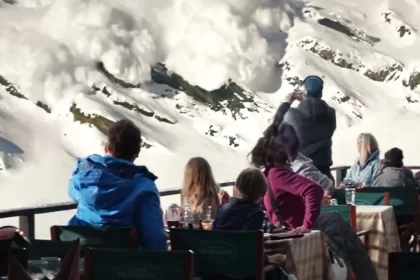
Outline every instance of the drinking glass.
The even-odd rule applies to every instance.
[[[212,207],[210,206],[208,206],[205,212],[204,219],[200,222],[201,224],[201,228],[205,230],[211,230],[212,228],[213,223],[212,214]]]
[[[167,221],[167,227],[170,228],[180,228],[180,221]]]
[[[33,280],[43,280],[45,276],[44,269],[46,262],[42,260],[29,260],[27,266],[29,275],[30,275]]]
[[[45,262],[44,263],[43,269],[45,277],[51,280],[52,279],[54,279],[57,275],[60,269],[61,263],[61,259],[57,257],[44,257],[40,259]]]
[[[205,220],[201,221],[201,226],[203,230],[211,230],[213,225],[213,220],[211,219],[203,219]]]
[[[204,214],[205,214],[204,218],[205,220],[210,219],[211,219],[212,213],[212,207],[210,206],[209,205],[206,209]]]
[[[349,205],[354,205],[355,203],[355,199],[356,189],[354,188],[345,188],[346,204]]]
[[[366,180],[362,182],[361,187],[362,188],[370,187],[370,185],[369,181]]]

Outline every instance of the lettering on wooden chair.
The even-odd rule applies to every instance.
[[[209,258],[213,261],[220,259],[221,262],[231,261],[237,259],[237,251],[236,247],[226,242],[220,241],[205,241],[200,243],[200,249],[198,249],[198,253],[202,254]]]
[[[136,264],[136,267],[128,267],[124,265],[113,267],[112,271],[115,276],[115,278],[120,279],[138,279],[147,280],[162,279],[161,274],[159,267],[147,263],[144,263],[140,264]]]

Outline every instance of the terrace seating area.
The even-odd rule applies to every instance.
[[[325,236],[322,232],[314,230],[306,234],[247,232],[173,228],[167,229],[167,237],[170,250],[163,252],[139,250],[137,246],[137,234],[134,228],[100,227],[51,226],[51,240],[39,240],[25,233],[29,238],[25,241],[15,229],[0,229],[0,275],[8,275],[8,279],[25,279],[32,271],[31,262],[45,258],[61,260],[61,265],[56,268],[53,279],[194,279],[283,279],[284,275],[292,275],[298,279],[338,279],[325,242]],[[348,206],[345,189],[337,189],[331,197],[337,201],[336,205],[322,205],[322,212],[338,212],[356,231],[369,254],[379,279],[420,279],[420,269],[415,264],[420,261],[419,231],[420,225],[417,191],[409,188],[368,188],[356,190],[354,204]],[[278,266],[284,274],[278,275],[272,264],[265,263],[265,255],[278,255],[284,257],[283,263]],[[45,213],[45,208],[15,210],[0,213],[0,216]],[[338,177],[343,174],[342,169],[338,169]],[[57,205],[55,209],[68,206]],[[12,247],[8,242],[18,244]],[[168,191],[172,196],[176,191]],[[47,210],[51,210],[53,206],[48,206]]]

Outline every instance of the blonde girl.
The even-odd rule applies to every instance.
[[[214,179],[210,164],[203,157],[194,157],[189,160],[185,168],[184,178],[182,190],[183,200],[183,205],[188,204],[197,219],[202,220],[207,211],[211,206],[211,215],[213,219],[221,204],[220,196],[225,196],[224,192],[220,192],[220,188]]]

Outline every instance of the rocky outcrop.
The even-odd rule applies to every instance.
[[[323,18],[318,20],[317,19],[317,23],[341,33],[355,40],[359,41],[363,41],[369,43],[371,46],[372,44],[380,42],[380,39],[376,37],[372,36],[366,34],[360,30],[354,29],[344,25],[344,24],[338,21],[329,19],[330,18]]]
[[[120,101],[114,98],[113,103],[114,105],[120,106],[132,111],[139,113],[144,116],[146,117],[153,118],[161,122],[169,124],[175,124],[178,122],[177,121],[166,118],[159,115],[152,111],[142,108],[137,104],[132,103],[125,101]],[[103,94],[107,97],[109,98],[113,98],[113,97],[110,91],[109,91],[106,86],[101,89],[96,86],[92,86],[94,92],[98,92]]]
[[[3,0],[1,1],[7,4],[12,4],[10,5],[14,4],[17,4],[17,0]]]
[[[420,72],[414,71],[410,76],[408,80],[403,80],[403,85],[410,88],[412,90],[416,89],[419,84],[420,86]]]
[[[395,80],[397,80],[400,76],[400,75],[403,70],[403,69],[402,65],[398,64],[393,64],[385,67],[385,68],[375,72],[367,69],[365,73],[364,71],[364,75],[372,80],[380,82]]]
[[[200,87],[191,85],[178,74],[169,72],[165,65],[161,64],[158,64],[151,68],[151,74],[153,82],[160,84],[165,84],[177,90],[184,92],[198,102],[205,104],[213,111],[222,112],[226,115],[230,112],[234,119],[246,119],[247,117],[242,114],[241,110],[247,110],[253,112],[257,112],[260,110],[266,110],[269,105],[257,101],[254,94],[245,90],[234,82],[230,80],[224,85],[218,89],[212,91],[208,91]],[[183,106],[178,105],[180,109]]]
[[[105,67],[103,63],[103,62],[98,61],[100,62],[96,62],[96,69],[100,72],[111,82],[115,84],[117,84],[124,88],[140,88],[140,83],[136,84],[129,83],[123,80],[116,77],[109,72]]]
[[[413,28],[407,24],[397,17],[396,17],[392,11],[388,11],[388,12],[381,13],[384,18],[385,22],[389,24],[389,25],[393,25],[396,31],[397,32],[398,32],[400,38],[402,38],[405,36],[410,36],[412,33]]]
[[[239,147],[240,142],[239,138],[235,135],[221,135],[221,127],[220,127],[216,125],[210,125],[208,129],[205,133],[205,135],[216,138],[220,138],[225,139],[222,141],[226,141],[226,142],[229,146],[234,147],[234,148]]]
[[[399,79],[403,71],[403,66],[401,63],[395,62],[385,65],[378,70],[369,69],[369,67],[362,62],[360,58],[354,57],[340,53],[338,50],[334,50],[330,47],[325,44],[322,44],[316,40],[312,38],[306,38],[297,43],[298,46],[319,56],[325,60],[329,61],[335,65],[343,68],[350,69],[356,72],[361,72],[367,77],[372,80],[380,82],[395,80]]]
[[[102,133],[106,135],[109,129],[109,128],[114,122],[102,116],[95,114],[87,114],[83,112],[82,112],[80,108],[78,108],[76,104],[73,104],[70,109],[70,111],[73,115],[74,120],[75,122],[79,122],[82,124],[88,124],[95,127]],[[142,147],[147,149],[152,147],[153,146],[145,141],[142,141]]]
[[[5,78],[1,75],[0,76],[0,85],[4,87],[6,91],[7,92],[11,95],[20,99],[26,100],[30,100],[18,90],[17,86],[16,86],[10,82]],[[46,104],[40,101],[37,101],[33,103],[45,111],[45,112],[50,113],[51,113],[51,108]]]
[[[341,68],[351,69],[356,72],[361,72],[365,76],[370,79],[377,82],[398,81],[404,75],[404,67],[401,63],[390,60],[389,64],[386,64],[377,70],[369,69],[368,66],[364,64],[362,59],[342,54],[338,50],[334,50],[330,47],[312,38],[305,38],[296,44],[301,48],[311,52]],[[408,79],[402,79],[401,81],[404,86],[408,87],[412,90],[416,89],[420,84],[420,72],[415,70],[410,74]],[[300,81],[297,77],[292,78],[288,78],[291,85],[299,85]],[[290,69],[290,65],[283,63],[278,66]]]

